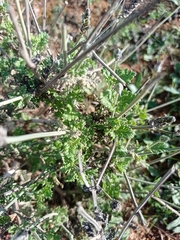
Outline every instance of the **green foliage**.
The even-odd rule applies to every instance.
[[[39,34],[35,36],[31,35],[31,41],[33,53],[34,55],[38,53],[38,51],[44,51],[45,48],[48,40],[49,35],[45,32],[40,32]]]
[[[112,198],[117,199],[119,198],[120,194],[119,181],[119,177],[114,173],[109,173],[106,177],[106,178],[103,182],[103,188]]]
[[[129,125],[127,121],[127,119],[123,118],[122,119],[112,118],[107,118],[107,125],[105,125],[107,129],[106,131],[106,135],[110,135],[113,139],[116,137],[118,137],[118,139],[128,139],[133,138],[134,134],[134,132],[130,126]]]
[[[12,205],[16,198],[21,202],[33,202],[32,206],[33,216],[30,221],[37,221],[47,214],[52,213],[58,213],[49,220],[42,221],[42,229],[47,233],[40,233],[41,238],[58,239],[62,234],[62,226],[70,221],[68,207],[73,209],[77,199],[84,200],[84,196],[77,187],[83,185],[82,177],[79,171],[78,160],[78,152],[82,151],[81,160],[87,180],[90,184],[92,177],[97,180],[108,158],[113,144],[116,138],[116,148],[109,165],[104,174],[101,187],[111,198],[118,199],[123,196],[123,201],[129,198],[122,194],[124,187],[121,179],[124,172],[143,181],[156,183],[162,175],[161,170],[155,166],[148,166],[146,160],[150,161],[156,157],[165,156],[175,145],[171,137],[164,136],[154,137],[155,133],[161,134],[161,129],[155,129],[143,128],[148,117],[147,110],[142,103],[137,103],[123,117],[118,118],[122,111],[130,105],[137,95],[136,91],[142,85],[142,73],[137,74],[128,68],[124,69],[119,68],[115,70],[116,74],[125,81],[128,87],[118,90],[119,82],[105,67],[96,77],[102,80],[96,83],[91,77],[91,71],[96,70],[99,66],[90,56],[75,64],[63,78],[43,95],[37,98],[34,94],[39,86],[58,74],[64,66],[62,53],[58,55],[56,60],[47,54],[46,46],[49,37],[47,33],[41,32],[36,35],[31,35],[32,60],[38,62],[35,71],[27,67],[25,60],[18,55],[19,43],[5,7],[1,7],[2,13],[0,24],[3,36],[0,42],[1,48],[3,49],[0,64],[1,80],[3,88],[4,98],[11,98],[17,96],[22,96],[23,100],[1,108],[8,116],[8,120],[13,125],[8,134],[16,136],[39,131],[52,131],[65,130],[66,134],[60,137],[35,140],[5,146],[0,153],[0,159],[3,163],[8,159],[15,159],[25,165],[25,173],[20,167],[20,175],[1,182],[3,196],[0,201],[3,206]],[[141,60],[149,61],[162,59],[161,54],[165,54],[168,44],[175,47],[179,33],[172,39],[174,28],[170,31],[163,31],[152,37],[143,52]],[[170,76],[173,83],[169,86],[161,86],[161,89],[172,94],[179,94],[180,72],[180,63],[175,63],[174,71]],[[127,40],[138,39],[142,31],[140,26],[132,23],[121,31],[122,45],[126,44]],[[132,184],[134,189],[141,191],[143,196],[153,188],[150,184],[145,186],[141,182]],[[66,202],[63,198],[61,203],[68,206],[63,207],[58,206],[53,201],[55,192],[54,187],[58,190],[62,198],[66,197]],[[33,112],[42,102],[49,109],[47,115],[37,113],[33,117]],[[179,218],[167,225],[167,229],[179,232]],[[29,121],[35,117],[39,120],[53,120],[51,124],[29,124]],[[180,202],[179,190],[173,189],[172,202],[179,206]],[[150,17],[156,20],[162,13],[164,5],[160,5],[159,9],[154,11]],[[0,219],[0,225],[5,225],[11,220],[3,214]],[[68,62],[72,61],[77,54],[77,50],[68,55]],[[161,204],[152,202],[153,207],[161,213]],[[13,234],[18,230],[18,226],[11,226],[8,231]],[[166,217],[163,222],[167,222],[169,210],[164,210],[162,215]],[[135,91],[131,92],[129,86],[130,82],[135,85]],[[21,225],[22,229],[30,224],[24,220]],[[130,172],[142,167],[142,172],[132,173]],[[116,211],[111,217],[118,223]],[[36,174],[40,174],[36,177],[28,178],[28,174]],[[26,215],[29,209],[25,206],[22,212]],[[12,188],[13,191],[8,195],[3,195]],[[73,189],[66,188],[66,184],[72,185]],[[106,205],[101,201],[102,208],[107,209]],[[155,196],[161,197],[160,193],[156,191]],[[70,41],[70,47],[76,45]],[[37,231],[35,226],[31,231]],[[90,204],[87,197],[86,204]],[[30,114],[26,115],[26,109]],[[19,184],[23,188],[18,188]]]
[[[10,219],[10,217],[8,216],[0,216],[0,226],[2,226],[8,223],[9,223]]]
[[[168,229],[166,230],[171,230],[175,233],[180,233],[180,217],[179,217],[173,221],[172,222],[168,224],[166,228]]]
[[[117,69],[116,71],[117,75],[121,77],[127,84],[131,83],[132,79],[135,77],[136,73],[131,70],[124,68],[126,69]]]
[[[174,66],[175,73],[174,71],[170,76],[172,80],[172,84],[175,88],[176,84],[180,84],[180,63],[176,63]]]
[[[117,106],[116,111],[121,112],[132,102],[135,97],[135,94],[132,93],[125,89],[124,90],[122,93],[119,97]]]

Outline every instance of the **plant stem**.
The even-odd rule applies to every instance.
[[[154,111],[158,109],[169,105],[176,102],[180,101],[180,98],[177,98],[177,99],[170,101],[166,103],[162,104],[158,106],[147,110],[147,114],[148,113],[152,111]]]
[[[120,240],[124,234],[124,233],[127,229],[131,222],[135,216],[139,211],[147,202],[152,196],[167,179],[175,172],[177,167],[175,166],[177,165],[173,165],[172,168],[170,168],[167,172],[158,182],[154,187],[140,203],[138,207],[136,207],[136,208],[126,223],[123,227],[121,232],[118,238],[118,240]]]
[[[11,99],[10,99],[0,102],[0,107],[1,107],[8,104],[21,100],[23,100],[23,97],[19,96]]]
[[[136,105],[149,91],[158,81],[166,76],[166,72],[164,72],[157,74],[156,77],[154,77],[150,82],[149,81],[147,85],[145,85],[144,89],[138,94],[140,95],[137,95],[133,101],[122,111],[118,117],[118,119],[122,117]]]
[[[128,187],[129,191],[130,194],[135,207],[138,207],[138,205],[135,198],[132,188],[130,182],[126,173],[124,173],[124,176]],[[138,214],[141,222],[144,227],[146,224],[146,222],[143,216],[141,211],[139,210]]]
[[[42,31],[45,31],[46,29],[46,10],[47,0],[43,0],[43,22]]]
[[[16,5],[19,17],[21,24],[24,34],[25,39],[27,42],[27,33],[26,28],[24,22],[24,21],[21,10],[19,2],[19,0],[15,0]]]
[[[151,197],[167,208],[177,215],[179,217],[180,217],[180,213],[171,207],[161,199],[157,197],[153,196]]]
[[[10,136],[6,137],[5,142],[6,140],[6,144],[15,143],[31,140],[39,138],[49,137],[58,136],[66,134],[66,131],[55,131],[53,132],[48,132],[36,133],[24,135],[18,136]]]
[[[100,175],[96,185],[97,185],[98,188],[99,186],[99,185],[106,170],[109,164],[110,160],[111,160],[116,147],[116,144],[118,140],[118,138],[116,137],[112,148],[108,158],[104,167]]]
[[[124,80],[121,79],[108,65],[94,52],[96,51],[92,51],[94,57],[108,70],[123,86],[126,86],[126,82],[125,84]]]

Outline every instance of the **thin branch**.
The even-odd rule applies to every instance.
[[[87,180],[86,179],[83,169],[81,157],[82,152],[80,149],[78,153],[78,158],[79,168],[80,174],[84,183],[87,188],[90,188],[90,186]]]
[[[89,45],[92,41],[98,34],[109,19],[117,8],[118,8],[122,1],[122,0],[119,3],[119,0],[114,0],[109,9],[99,22],[96,27],[92,32],[90,36],[89,36],[87,41],[87,45]]]
[[[106,63],[94,52],[96,51],[92,51],[94,57],[108,70],[123,86],[127,86],[126,85],[125,81],[120,78]]]
[[[58,216],[58,213],[52,213],[48,214],[37,220],[36,222],[29,226],[29,229],[32,229],[41,223],[45,220],[49,218],[52,218],[54,216]]]
[[[178,151],[172,153],[167,155],[168,156],[158,158],[149,162],[149,163],[147,164],[152,165],[159,162],[174,156],[178,154],[180,154],[180,153],[179,149]],[[173,147],[172,150],[174,150]]]
[[[24,99],[20,96],[10,99],[0,102],[0,107],[14,102],[17,101],[22,100]]]
[[[143,180],[128,176],[128,178],[134,181],[140,182],[143,183],[150,185],[156,185],[156,183],[148,181]],[[180,187],[173,186],[169,185],[161,185],[162,188],[173,189],[175,189],[180,190]],[[120,176],[124,176],[122,174],[118,174]]]
[[[148,78],[144,81],[146,82],[142,82],[144,83],[140,86],[136,92],[136,94],[139,94],[141,91],[146,85],[150,80],[150,78]]]
[[[15,0],[16,5],[19,17],[23,31],[26,42],[27,40],[27,34],[25,25],[21,10],[19,0]]]
[[[9,60],[10,59],[8,55],[4,50],[4,49],[0,47],[0,50],[3,55]]]
[[[135,207],[138,207],[138,205],[135,198],[132,188],[130,182],[126,173],[124,173],[124,175],[128,188],[133,202]],[[141,210],[139,210],[138,214],[141,222],[144,227],[146,224],[146,222],[142,214]]]
[[[60,136],[66,134],[66,131],[55,131],[53,132],[47,132],[35,133],[29,134],[18,136],[7,136],[3,133],[4,134],[0,135],[0,147],[6,144],[15,143],[31,140],[39,138],[50,137],[56,136]],[[1,132],[4,132],[2,131],[6,129],[3,129],[0,125],[1,129],[0,127]]]
[[[41,240],[41,239],[37,233],[38,232],[34,231],[32,233],[33,237],[37,240]]]
[[[50,34],[58,20],[64,10],[68,4],[68,1],[65,1],[63,7],[62,8],[55,18],[50,27],[50,31],[49,34]]]
[[[120,60],[120,64],[126,61],[130,56],[136,52],[149,37],[154,33],[157,29],[158,28],[164,23],[164,19],[163,21],[161,21],[164,16],[164,13],[160,18],[160,19],[156,21],[156,22],[151,28],[138,42],[135,46],[132,46],[134,47],[130,49],[128,53],[126,53],[125,57],[124,57]],[[169,15],[168,18],[170,17]]]
[[[147,202],[152,196],[167,179],[176,171],[177,166],[175,165],[173,165],[171,169],[167,171],[167,172],[159,181],[149,193],[141,202],[139,205],[134,211],[126,223],[123,227],[121,232],[118,238],[118,240],[120,240],[124,234],[128,227],[131,222],[135,216],[139,211]]]
[[[47,4],[47,0],[44,0],[43,3],[43,22],[42,31],[45,31],[46,29],[46,10]]]
[[[65,227],[63,223],[60,224],[62,228],[66,231],[69,236],[70,240],[73,240],[74,238],[72,233]]]
[[[24,0],[25,4],[25,11],[26,21],[26,25],[27,39],[29,50],[28,48],[30,58],[31,56],[31,47],[30,32],[30,22],[29,9],[29,5],[28,0]]]
[[[91,44],[87,41],[85,48],[83,48],[83,52],[77,56],[74,60],[65,67],[64,67],[60,73],[51,79],[49,81],[43,88],[39,90],[36,95],[38,96],[40,95],[53,85],[53,84],[67,73],[69,69],[79,62],[81,60],[91,51],[95,49],[98,45],[103,43],[105,41],[111,36],[115,34],[124,27],[142,14],[147,11],[147,9],[157,3],[156,0],[153,0],[152,2],[145,4],[145,6],[140,10],[135,11],[127,18],[121,23],[116,26],[115,28],[110,31],[106,33],[101,37],[97,39],[97,41]],[[119,1],[115,0],[116,4],[118,4],[118,2]],[[112,9],[111,10],[112,12]]]
[[[108,158],[104,167],[100,175],[96,185],[98,187],[99,186],[105,172],[110,162],[110,160],[111,160],[115,150],[117,141],[118,141],[118,138],[116,137],[112,148]]]
[[[86,41],[82,41],[80,42],[74,47],[70,50],[68,51],[68,55],[69,55],[74,52],[74,51],[80,47],[84,44],[85,44]]]
[[[91,189],[93,201],[94,210],[97,206],[97,196],[96,192],[95,185],[93,177],[91,177],[91,185],[92,191]]]
[[[149,83],[145,85],[144,89],[138,94],[140,95],[137,95],[133,101],[122,111],[118,117],[119,118],[120,118],[124,115],[138,103],[151,89],[159,80],[165,77],[167,73],[165,72],[161,72],[163,73],[158,73]]]
[[[20,51],[21,55],[24,59],[29,68],[34,69],[36,68],[36,66],[31,60],[29,57],[26,47],[20,28],[18,25],[17,21],[15,17],[15,12],[12,6],[9,6],[8,9],[8,11],[11,17],[11,19],[15,28],[17,35],[18,38],[21,45],[21,49],[22,48]]]
[[[147,163],[148,165],[152,165],[161,161],[165,160],[174,156],[178,154],[180,154],[180,150],[179,150],[180,148],[177,148],[178,150],[174,152],[163,157],[158,158]],[[138,169],[142,167],[141,165],[138,166],[130,170],[129,169],[129,173],[131,170],[131,172]],[[138,153],[136,154],[141,155],[148,155],[148,152],[143,152],[142,154]],[[166,150],[168,151],[172,151],[177,150],[173,148],[169,148],[169,149]],[[149,152],[149,154],[154,154],[151,152]]]
[[[152,111],[156,110],[169,105],[174,103],[180,101],[180,98],[178,98],[174,100],[168,102],[155,107],[147,110],[147,114],[148,113]]]
[[[152,198],[159,202],[159,203],[167,208],[177,215],[179,217],[180,217],[180,213],[171,207],[161,199],[155,196],[152,196]]]
[[[102,230],[102,228],[100,224],[85,211],[80,202],[78,202],[77,205],[78,206],[77,210],[79,214],[94,226],[98,233],[100,233]]]
[[[67,29],[65,24],[63,22],[62,27],[62,46],[63,54],[64,68],[66,66],[68,62],[67,53]]]
[[[29,6],[33,20],[35,24],[38,34],[42,31],[41,30],[38,23],[36,19],[36,17],[34,13],[34,11],[32,7],[30,2],[29,1]],[[47,51],[50,56],[52,55],[50,50],[47,46],[46,52]]]
[[[31,12],[32,17],[36,27],[38,33],[42,32],[41,31],[38,23],[36,19],[36,17],[33,10],[30,2],[29,3],[29,8]]]

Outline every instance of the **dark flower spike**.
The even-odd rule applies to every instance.
[[[92,224],[88,222],[82,222],[82,227],[84,231],[85,231],[89,238],[90,237],[95,237],[96,235],[96,231]]]
[[[94,212],[96,221],[99,222],[100,222],[100,224],[105,226],[105,228],[108,224],[108,220],[109,216],[108,214],[104,214],[101,210],[100,208],[96,207],[95,206]]]
[[[90,192],[91,190],[91,188],[86,186],[87,185],[83,185],[82,188],[82,190],[86,193]]]
[[[114,238],[116,234],[116,229],[111,229],[107,232],[106,236],[106,240],[109,240],[114,239]]]
[[[135,1],[131,1],[131,3],[127,6],[125,6],[122,12],[118,17],[118,19],[121,18],[125,18],[129,17],[129,15],[133,13],[141,4],[142,2],[143,4],[143,0],[133,0]]]
[[[164,127],[169,124],[173,123],[177,120],[176,119],[174,116],[166,116],[164,117],[158,118],[156,119],[148,120],[147,119],[146,124],[149,125],[153,128],[160,128]]]
[[[40,54],[38,54],[30,60],[32,61],[32,62],[37,65],[40,63],[41,59],[42,58]]]
[[[116,201],[118,200],[113,199],[110,203],[110,208],[111,206],[112,211],[116,211],[117,209],[118,213],[120,211],[122,207],[120,203],[121,202]]]
[[[82,25],[80,29],[81,30],[81,34],[84,35],[86,33],[90,26],[90,10],[88,7],[85,12],[82,16]]]

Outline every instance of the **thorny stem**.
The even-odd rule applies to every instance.
[[[167,172],[159,181],[149,193],[141,202],[137,208],[136,206],[136,208],[126,223],[122,229],[122,230],[118,238],[118,240],[120,240],[124,234],[128,227],[131,222],[135,216],[139,211],[147,202],[152,196],[167,179],[176,171],[176,165],[173,165],[172,168],[170,168]]]

